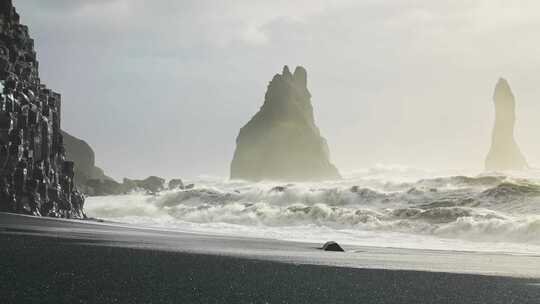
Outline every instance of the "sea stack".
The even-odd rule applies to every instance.
[[[486,159],[485,164],[486,170],[492,171],[521,170],[529,167],[525,158],[522,154],[514,138],[515,114],[515,98],[509,85],[505,79],[500,78],[495,88],[493,98],[495,106],[495,122],[492,137],[492,144]]]
[[[307,73],[304,67],[297,67],[292,74],[286,65],[281,74],[276,74],[269,84],[265,97],[264,103],[258,112],[240,131],[236,141],[237,145],[231,165],[231,178],[254,181],[269,180],[296,181],[306,181],[339,179],[340,175],[335,166],[330,162],[327,142],[320,134],[319,130],[315,123],[310,93],[307,87]]]
[[[19,23],[20,19],[10,0],[2,0],[0,4],[0,211],[71,218],[85,218],[83,211],[84,197],[74,186],[74,163],[66,159],[61,130],[61,96],[41,83],[38,72],[38,63],[34,49],[34,42],[28,34],[28,27]]]

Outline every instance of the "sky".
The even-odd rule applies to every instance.
[[[28,24],[37,49],[42,82],[63,95],[62,128],[89,143],[95,151],[97,164],[114,178],[156,175],[167,177],[227,176],[239,129],[254,115],[262,104],[268,81],[286,65],[306,67],[317,124],[329,143],[332,161],[343,172],[384,164],[433,169],[459,168],[481,170],[489,147],[493,122],[493,90],[499,76],[508,79],[517,100],[516,138],[531,166],[540,166],[540,141],[538,136],[540,108],[540,43],[538,39],[540,24],[540,1],[462,0],[451,1],[357,0],[276,0],[270,1],[248,0],[13,0],[23,23]]]

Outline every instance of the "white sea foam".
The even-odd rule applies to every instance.
[[[489,251],[500,251],[520,253],[540,253],[540,182],[536,177],[488,175],[477,176],[449,175],[443,176],[419,170],[380,167],[375,169],[356,172],[341,181],[290,184],[229,181],[207,177],[196,180],[196,189],[167,191],[154,195],[135,193],[130,195],[88,198],[86,206],[87,213],[91,216],[142,225],[173,229],[296,240],[307,240],[320,242],[331,239],[358,245],[365,245],[433,249]]]

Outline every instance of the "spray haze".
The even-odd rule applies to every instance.
[[[491,99],[493,80],[501,74],[512,80],[513,89],[520,94],[515,136],[532,167],[539,162],[540,144],[534,131],[539,128],[536,113],[540,112],[538,78],[539,61],[533,50],[537,49],[536,32],[540,4],[532,1],[503,3],[482,1],[445,3],[429,1],[308,1],[288,2],[236,1],[224,3],[192,1],[124,1],[60,1],[16,0],[17,5],[36,40],[43,79],[64,94],[64,128],[90,143],[96,152],[96,163],[114,177],[142,177],[157,174],[167,177],[194,176],[205,173],[226,176],[235,147],[234,139],[242,125],[257,111],[269,77],[285,64],[305,66],[310,72],[310,85],[318,126],[328,141],[334,164],[343,171],[371,166],[375,163],[400,164],[417,167],[463,167],[481,170],[490,142],[493,114]],[[100,123],[95,125],[95,117],[100,117]]]
[[[448,301],[513,303],[538,302],[540,270],[540,167],[540,141],[538,137],[540,106],[538,31],[540,27],[540,1],[325,0],[0,0],[0,238],[0,293],[9,301],[38,298],[44,302],[102,301],[130,302],[285,302],[289,303],[384,302],[422,303]]]

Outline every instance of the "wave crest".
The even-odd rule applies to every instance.
[[[289,184],[281,185],[260,183],[254,184],[239,182],[213,182],[188,190],[174,190],[162,192],[155,196],[133,194],[124,196],[91,198],[86,209],[93,216],[124,221],[138,219],[142,222],[153,223],[159,222],[175,225],[186,223],[201,225],[220,223],[240,226],[249,231],[250,227],[266,227],[284,229],[295,227],[315,227],[356,234],[366,232],[387,233],[402,233],[464,240],[540,244],[540,184],[532,180],[518,179],[501,176],[487,176],[471,177],[457,176],[421,179],[415,182],[391,182],[364,177],[358,179],[316,184]]]

